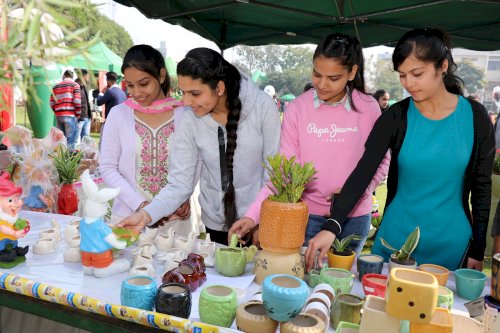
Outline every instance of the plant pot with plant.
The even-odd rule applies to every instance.
[[[354,234],[352,234],[347,236],[340,240],[337,237],[334,241],[330,249],[327,253],[329,267],[339,268],[344,269],[350,271],[355,258],[355,252],[349,248],[351,241],[356,240],[360,240],[361,238]]]
[[[53,159],[55,167],[57,171],[61,187],[58,194],[58,211],[60,214],[71,215],[78,210],[78,197],[74,182],[79,177],[77,172],[82,156],[82,152],[74,152],[65,147],[60,147],[55,153],[51,154],[51,158]]]
[[[293,155],[289,160],[286,156],[279,154],[267,157],[269,164],[266,168],[270,174],[271,190],[274,194],[263,202],[261,207],[259,233],[259,239],[261,247],[269,251],[281,253],[290,253],[297,252],[305,241],[305,231],[308,219],[308,204],[300,200],[306,185],[314,179],[314,175],[318,172],[310,162],[301,165],[296,162]]]
[[[385,247],[393,252],[390,258],[389,263],[389,273],[393,267],[400,267],[416,269],[417,263],[415,259],[411,255],[416,248],[419,242],[420,234],[420,230],[418,225],[413,232],[408,236],[402,247],[398,250],[393,247],[389,244],[382,238],[380,238],[381,244]]]

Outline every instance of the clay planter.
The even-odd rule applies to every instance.
[[[263,281],[262,294],[263,303],[264,305],[268,316],[277,321],[286,322],[294,318],[299,314],[305,303],[309,292],[309,288],[305,282],[295,277],[281,274],[267,276]]]
[[[74,184],[62,184],[61,188],[58,194],[58,214],[71,215],[77,211],[78,211],[78,197],[76,189]]]
[[[354,260],[356,256],[354,251],[351,251],[351,254],[346,256],[335,254],[330,249],[327,253],[329,267],[333,268],[337,268],[344,269],[350,271],[352,267]]]
[[[272,252],[265,250],[260,250],[256,256],[254,266],[255,282],[260,285],[268,275],[277,274],[286,274],[294,276],[300,279],[304,279],[305,265],[304,257],[297,252],[284,254]]]
[[[261,302],[251,301],[239,306],[236,313],[236,321],[237,329],[249,333],[273,333],[277,330],[278,322],[270,318],[267,314],[264,306]]]
[[[449,276],[449,270],[446,268],[442,266],[431,264],[423,264],[418,267],[418,270],[424,271],[429,273],[435,276],[437,278],[439,286],[446,286],[447,281]]]
[[[297,315],[294,319],[286,323],[281,324],[280,329],[280,333],[321,333],[325,332],[326,328],[324,323],[317,317],[313,315],[309,314],[302,313]]]
[[[133,276],[129,277],[122,282],[120,296],[122,305],[151,311],[153,308],[154,300],[156,293],[157,286],[155,280],[150,277],[146,276]]]
[[[386,304],[385,299],[380,297],[370,295],[366,297],[363,309],[363,315],[361,319],[359,332],[362,333],[381,332],[388,333],[400,333],[400,321],[399,319],[388,315],[386,311]]]
[[[410,322],[410,332],[415,333],[452,333],[453,331],[452,319],[448,309],[441,308],[437,308],[429,323],[422,323]]]
[[[232,288],[220,285],[214,285],[203,288],[200,294],[199,303],[199,312],[200,318],[203,323],[225,327],[230,327],[235,319],[237,306],[237,297],[236,293]]]
[[[362,282],[363,290],[366,296],[371,295],[380,297],[384,298],[387,285],[388,278],[386,275],[371,273],[363,275]]]
[[[350,294],[338,294],[335,303],[331,310],[331,314],[330,318],[331,322],[333,328],[336,329],[339,323],[343,321],[359,325],[361,318],[361,310],[363,306],[363,299],[357,296]]]
[[[178,283],[165,283],[158,288],[155,300],[155,311],[161,313],[162,313],[188,319],[191,311],[191,293],[189,289],[186,285]]]
[[[406,263],[399,263],[395,261],[394,256],[395,255],[391,255],[391,258],[389,259],[388,268],[390,273],[393,268],[417,269],[416,268],[417,266],[417,264],[416,260],[411,257],[409,258],[413,261]]]
[[[305,232],[308,219],[308,208],[307,203],[301,201],[297,203],[284,203],[274,202],[267,199],[262,203],[261,209],[259,231],[259,240],[262,248],[269,251],[281,253],[288,253],[299,252],[300,248],[303,244],[305,240]]]

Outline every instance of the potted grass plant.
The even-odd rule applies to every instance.
[[[380,238],[382,245],[393,252],[390,258],[389,263],[389,271],[395,267],[400,267],[416,269],[417,263],[415,259],[411,255],[418,245],[420,237],[420,230],[418,225],[413,232],[408,236],[406,240],[402,246],[399,250],[393,247],[389,244],[382,238]]]
[[[344,269],[350,271],[355,257],[355,252],[349,247],[350,243],[354,240],[360,240],[361,238],[355,234],[351,234],[341,239],[336,238],[333,243],[330,249],[327,253],[329,267],[338,268]]]
[[[72,151],[65,147],[60,146],[54,153],[50,155],[54,163],[55,168],[56,168],[61,186],[58,195],[58,211],[60,214],[71,215],[78,210],[78,197],[74,182],[78,177],[78,168],[80,164],[82,156],[82,152]]]

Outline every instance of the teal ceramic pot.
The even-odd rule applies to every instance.
[[[204,323],[225,327],[230,327],[235,319],[237,307],[237,294],[232,288],[220,285],[211,285],[213,286],[208,286],[202,289],[199,300],[199,310],[200,320]]]
[[[283,322],[287,322],[296,317],[300,312],[306,302],[309,291],[307,284],[302,280],[294,276],[283,274],[273,274],[275,275],[270,275],[264,279],[262,287],[262,297],[264,306],[269,317],[277,321]]]
[[[368,273],[372,273],[381,274],[383,267],[384,261],[383,257],[373,254],[360,254],[357,259],[357,267],[358,277],[359,281],[362,281],[362,276]]]
[[[454,296],[453,292],[449,289],[443,286],[439,286],[438,292],[437,305],[438,307],[445,308],[449,310],[451,310],[453,306],[454,302]]]
[[[336,297],[335,303],[331,310],[331,314],[330,318],[331,322],[333,328],[336,329],[340,322],[342,321],[359,325],[361,320],[361,310],[363,306],[363,299],[357,296],[350,294],[341,294]]]
[[[189,287],[184,284],[178,283],[165,283],[158,288],[155,300],[155,311],[161,313],[162,313],[188,319],[191,311],[191,293]]]
[[[464,268],[465,269],[459,269],[454,272],[456,285],[458,296],[459,296],[467,300],[473,300],[479,297],[484,289],[487,276],[482,272],[476,270]]]
[[[155,280],[148,276],[131,276],[126,279],[122,282],[121,291],[121,303],[122,305],[151,311],[153,309],[154,301],[156,295],[157,287]]]

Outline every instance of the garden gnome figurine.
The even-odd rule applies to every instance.
[[[125,259],[113,259],[112,248],[123,249],[126,247],[126,242],[118,239],[117,235],[113,233],[112,229],[104,222],[104,217],[107,211],[108,202],[119,194],[119,188],[106,188],[99,190],[97,185],[93,182],[87,169],[81,175],[82,187],[87,197],[84,208],[84,213],[85,217],[80,221],[80,233],[81,237],[80,248],[84,275],[93,275],[99,278],[106,277],[126,271],[130,268],[130,262]]]
[[[23,200],[20,197],[22,193],[22,188],[15,185],[10,179],[10,175],[5,172],[0,175],[0,268],[11,268],[26,260],[25,256],[28,251],[29,246],[19,247],[17,240],[25,236],[29,230],[29,224],[26,220],[18,219],[17,215],[23,204]]]

